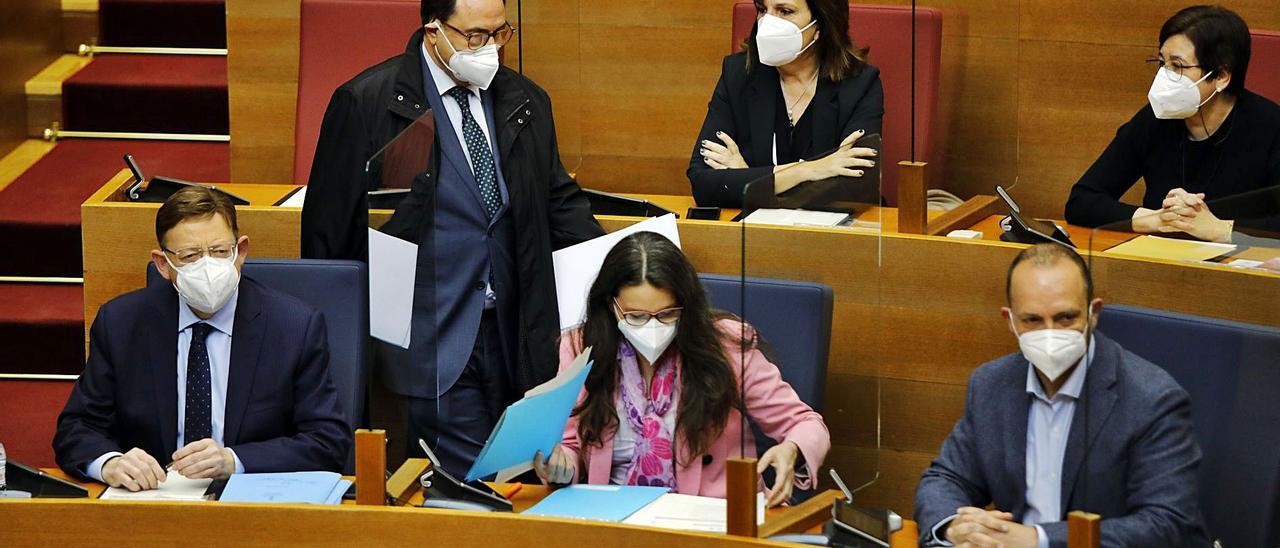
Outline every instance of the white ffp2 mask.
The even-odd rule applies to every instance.
[[[1028,361],[1051,381],[1055,381],[1066,371],[1078,362],[1086,353],[1086,338],[1082,332],[1071,329],[1044,329],[1018,334],[1011,321],[1010,326],[1018,337],[1020,349]]]
[[[646,358],[650,364],[656,364],[657,360],[669,346],[676,336],[678,322],[669,325],[661,323],[655,318],[652,318],[642,326],[633,326],[621,318],[618,322],[618,328],[636,351]]]
[[[1193,81],[1189,78],[1162,66],[1155,77],[1148,94],[1148,98],[1156,117],[1160,119],[1185,119],[1193,115],[1206,103],[1216,95],[1218,91],[1202,102],[1197,86],[1211,75],[1212,71],[1208,72],[1198,81]]]
[[[789,21],[766,13],[758,22],[755,43],[761,63],[775,67],[785,65],[793,61],[816,42],[816,38],[806,45],[803,40],[803,32],[816,23],[816,19],[802,28]]]
[[[459,80],[476,86],[483,90],[487,90],[500,67],[499,45],[493,44],[488,44],[476,50],[461,51],[457,50],[444,34],[444,28],[440,28],[441,35],[436,43],[436,52],[438,57],[443,60],[438,47],[440,41],[448,42],[453,54],[446,63],[446,68]]]
[[[179,267],[165,256],[176,276],[175,286],[182,299],[194,310],[212,315],[226,304],[238,286],[240,275],[235,266],[237,251],[234,247],[231,257],[224,259],[213,258],[207,255],[193,263]]]

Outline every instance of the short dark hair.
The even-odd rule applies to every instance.
[[[1067,260],[1078,268],[1084,281],[1086,292],[1086,302],[1093,301],[1094,289],[1090,269],[1085,261],[1076,251],[1063,245],[1055,243],[1040,243],[1025,249],[1018,254],[1011,263],[1008,270],[1006,280],[1006,295],[1007,303],[1011,305],[1012,287],[1012,278],[1014,270],[1022,263],[1027,262],[1035,266],[1046,267],[1051,266],[1062,260]]]
[[[1233,76],[1224,92],[1236,96],[1243,92],[1251,53],[1251,37],[1247,24],[1238,14],[1222,6],[1197,5],[1179,11],[1164,23],[1160,29],[1159,42],[1160,47],[1173,35],[1185,35],[1194,46],[1198,63],[1204,72],[1226,70]]]
[[[452,16],[456,9],[457,0],[422,0],[420,9],[423,26],[437,19],[444,21],[448,19]]]
[[[867,48],[857,49],[849,35],[849,4],[847,0],[806,0],[820,34],[814,47],[819,74],[835,82],[858,76],[866,65]],[[754,41],[759,24],[755,24],[744,44],[747,53],[747,66],[748,72],[761,62]],[[758,12],[764,9],[763,0],[755,0],[755,6]]]
[[[167,199],[159,209],[156,216],[155,227],[157,242],[164,247],[164,236],[177,225],[186,220],[207,218],[215,214],[220,214],[228,223],[233,233],[238,237],[239,233],[234,203],[224,194],[199,185],[184,188],[176,192]]]

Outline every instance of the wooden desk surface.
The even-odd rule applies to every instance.
[[[60,501],[79,504],[94,503],[101,505],[133,504],[160,505],[208,505],[208,503],[148,502],[102,501],[98,498],[106,488],[104,484],[96,482],[81,482],[71,478],[58,468],[42,468],[46,474],[80,485],[89,491],[89,499],[40,499],[35,502],[49,502]],[[519,515],[549,495],[548,486],[524,484],[510,499],[513,504],[513,512]],[[917,545],[918,530],[913,522],[905,520],[904,529],[895,534],[891,541],[892,548],[911,548]],[[376,509],[393,510],[413,509],[422,503],[422,495],[420,490],[405,507],[375,507],[357,506],[353,500],[343,500],[343,507],[358,508],[363,510]],[[308,509],[321,510],[332,506],[268,504],[234,504],[234,506],[245,506],[262,508],[264,512],[272,512],[281,508]],[[783,513],[785,508],[767,509],[767,519],[771,519]],[[274,542],[279,543],[288,538],[291,543],[293,537],[284,537],[289,532],[281,530]],[[78,516],[65,514],[58,516],[59,520],[77,521]],[[585,527],[596,525],[606,525],[570,520],[555,520],[580,524]],[[739,537],[688,533],[701,537],[710,536],[733,540]],[[4,528],[0,528],[0,541],[5,538]],[[21,504],[33,502],[15,500],[11,504]],[[5,500],[0,499],[0,509],[4,509]],[[432,510],[420,510],[426,512],[448,512],[448,511]],[[556,519],[528,516],[529,519]],[[750,541],[736,544],[744,545],[756,544]],[[14,546],[18,545],[0,542],[2,546]],[[496,485],[499,491],[505,491],[504,486]],[[354,482],[354,477],[343,477]],[[455,514],[467,515],[465,513],[449,512]],[[623,545],[629,545],[624,538]]]

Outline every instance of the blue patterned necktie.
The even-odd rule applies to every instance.
[[[212,437],[211,416],[211,382],[210,361],[205,340],[213,329],[209,324],[201,322],[193,325],[187,363],[185,396],[184,443],[190,443]]]
[[[456,86],[446,93],[456,101],[461,110],[463,135],[472,164],[472,168],[488,217],[492,219],[497,213],[501,204],[501,199],[497,183],[495,166],[490,145],[484,133],[470,110],[469,101],[471,91],[461,86]]]

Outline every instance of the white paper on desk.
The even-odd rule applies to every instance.
[[[561,331],[580,324],[583,320],[587,295],[602,265],[604,258],[617,243],[631,234],[639,232],[654,232],[666,237],[679,247],[680,243],[675,216],[671,214],[646,220],[609,234],[553,252],[553,258]]]
[[[281,207],[293,207],[302,208],[304,204],[307,191],[307,187],[303,186],[294,193],[286,200],[278,205]]]
[[[742,222],[746,224],[761,224],[770,225],[793,226],[837,227],[849,219],[850,215],[846,213],[802,210],[798,209],[758,209],[746,217]]]
[[[172,470],[167,473],[166,478],[157,489],[132,492],[125,488],[113,487],[107,488],[99,498],[103,500],[160,501],[206,501],[205,493],[212,480],[208,479],[201,479],[195,480],[186,478]]]
[[[727,500],[720,498],[705,497],[673,493],[666,493],[627,518],[621,523],[642,526],[716,533],[726,533]],[[766,501],[764,493],[757,493],[757,524],[764,523]]]
[[[373,337],[406,349],[410,347],[411,322],[417,259],[417,245],[369,228],[368,233],[370,320],[370,330]]]

